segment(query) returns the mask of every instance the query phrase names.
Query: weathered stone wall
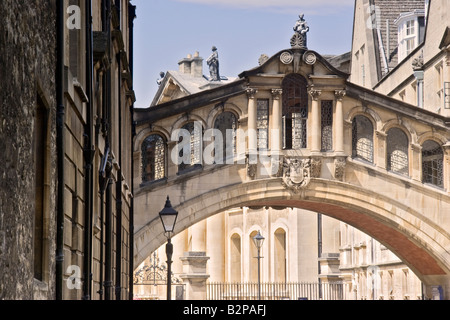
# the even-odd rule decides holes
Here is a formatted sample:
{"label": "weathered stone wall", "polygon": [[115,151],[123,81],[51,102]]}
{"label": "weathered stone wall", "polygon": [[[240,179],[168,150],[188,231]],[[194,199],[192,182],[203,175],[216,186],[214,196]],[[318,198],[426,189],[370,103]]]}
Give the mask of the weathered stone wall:
{"label": "weathered stone wall", "polygon": [[[0,5],[0,16],[2,20],[0,24],[0,138],[0,293],[0,299],[34,299],[33,239],[35,179],[33,145],[34,117],[39,93],[49,113],[48,122],[50,135],[48,144],[50,159],[50,164],[47,178],[50,185],[49,210],[46,214],[47,219],[48,238],[54,238],[54,226],[48,224],[54,220],[55,196],[55,154],[54,150],[55,84],[54,74],[55,66],[55,1],[39,0],[16,1],[12,0],[1,0]],[[53,297],[52,286],[54,272],[47,271],[47,284],[39,283],[38,298],[49,298]],[[48,256],[54,255],[54,244],[49,240],[46,249]],[[48,269],[54,269],[53,263],[49,262]]]}

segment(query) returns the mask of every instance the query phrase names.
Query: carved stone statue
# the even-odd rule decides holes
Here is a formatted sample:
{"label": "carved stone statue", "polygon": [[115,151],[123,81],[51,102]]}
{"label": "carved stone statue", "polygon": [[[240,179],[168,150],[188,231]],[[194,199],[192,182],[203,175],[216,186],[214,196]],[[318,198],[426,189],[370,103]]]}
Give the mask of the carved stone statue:
{"label": "carved stone statue", "polygon": [[207,63],[209,67],[210,73],[210,81],[220,81],[219,64],[219,58],[218,54],[217,49],[214,45],[212,48],[213,53],[211,55],[207,60]]}
{"label": "carved stone statue", "polygon": [[307,34],[309,31],[309,27],[306,22],[304,18],[304,14],[300,14],[299,17],[293,29],[295,32],[294,36],[291,39],[291,46],[294,48],[307,48]]}

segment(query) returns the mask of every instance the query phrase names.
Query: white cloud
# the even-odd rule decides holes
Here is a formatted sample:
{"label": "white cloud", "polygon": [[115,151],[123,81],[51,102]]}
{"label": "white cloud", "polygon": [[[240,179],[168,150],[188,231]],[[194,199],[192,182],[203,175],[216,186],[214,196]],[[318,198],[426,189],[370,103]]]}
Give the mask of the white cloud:
{"label": "white cloud", "polygon": [[253,8],[256,9],[268,9],[275,10],[278,12],[292,12],[292,10],[299,10],[304,13],[318,13],[331,12],[335,9],[345,7],[354,7],[354,0],[276,0],[175,0],[181,2],[198,4],[245,9]]}

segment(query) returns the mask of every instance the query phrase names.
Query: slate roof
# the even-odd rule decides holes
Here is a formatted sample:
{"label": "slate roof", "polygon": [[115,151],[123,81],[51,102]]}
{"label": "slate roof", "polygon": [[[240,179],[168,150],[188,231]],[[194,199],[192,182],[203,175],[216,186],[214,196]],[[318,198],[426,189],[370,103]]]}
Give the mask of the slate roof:
{"label": "slate roof", "polygon": [[[379,20],[380,24],[379,27],[383,45],[388,61],[389,70],[392,70],[398,63],[398,27],[393,23],[402,13],[411,12],[415,10],[425,9],[425,0],[370,0],[371,5],[373,5],[379,8],[381,12],[381,16]],[[382,58],[378,37],[376,30],[374,28],[374,44],[376,49],[376,53],[379,57],[379,70],[383,71],[384,65]],[[388,32],[388,24],[389,26],[389,35]],[[380,76],[384,75],[382,72]],[[387,51],[389,47],[389,53]],[[388,43],[388,38],[389,40],[389,46]]]}

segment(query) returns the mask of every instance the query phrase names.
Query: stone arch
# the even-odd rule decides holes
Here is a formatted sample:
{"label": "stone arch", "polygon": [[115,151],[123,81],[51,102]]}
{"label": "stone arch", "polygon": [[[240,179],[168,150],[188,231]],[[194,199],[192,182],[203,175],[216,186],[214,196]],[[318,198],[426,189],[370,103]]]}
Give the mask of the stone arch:
{"label": "stone arch", "polygon": [[134,140],[133,151],[135,152],[139,152],[142,144],[147,137],[153,134],[156,134],[161,135],[166,143],[169,141],[171,136],[169,132],[164,128],[160,126],[154,126],[152,125],[142,130],[137,134],[135,139]]}
{"label": "stone arch", "polygon": [[170,130],[171,134],[174,130],[182,128],[182,127],[186,124],[190,122],[197,122],[195,121],[201,122],[203,129],[206,130],[207,128],[207,124],[203,118],[195,114],[188,113],[190,114],[185,114],[181,116],[175,121]]}
{"label": "stone arch", "polygon": [[436,132],[432,131],[428,131],[428,132],[423,133],[418,136],[418,143],[421,147],[426,140],[432,140],[436,142],[442,146],[446,144],[447,142],[447,138],[440,134]]}
{"label": "stone arch", "polygon": [[[336,181],[326,181],[313,179],[309,187],[300,195],[292,193],[283,187],[280,179],[260,180],[240,184],[236,184],[213,190],[183,202],[175,207],[180,213],[175,232],[179,232],[208,217],[231,208],[246,206],[292,207],[318,212],[344,222],[366,233],[379,241],[399,257],[426,283],[432,283],[436,277],[445,277],[450,274],[450,253],[446,248],[450,241],[449,233],[427,217],[415,207],[392,199],[387,196],[362,187]],[[135,265],[137,265],[154,250],[163,244],[166,240],[160,222],[155,219],[136,233],[136,247]],[[443,211],[449,204],[444,204]]]}
{"label": "stone arch", "polygon": [[233,113],[238,121],[242,116],[243,113],[241,108],[236,105],[232,103],[226,103],[217,106],[210,111],[207,118],[206,122],[207,128],[214,128],[214,124],[216,119],[221,113],[225,112],[229,112]]}
{"label": "stone arch", "polygon": [[349,111],[346,116],[346,118],[345,118],[347,122],[351,123],[356,116],[359,115],[367,117],[372,123],[375,131],[381,131],[383,126],[383,123],[380,116],[379,116],[377,112],[370,108],[361,106],[357,106]]}
{"label": "stone arch", "polygon": [[396,127],[400,129],[405,132],[408,137],[409,143],[411,145],[417,145],[418,137],[417,133],[413,126],[410,123],[410,122],[404,119],[394,119],[387,121],[384,125],[381,131],[382,132],[386,134],[387,134],[388,131],[394,127]]}

